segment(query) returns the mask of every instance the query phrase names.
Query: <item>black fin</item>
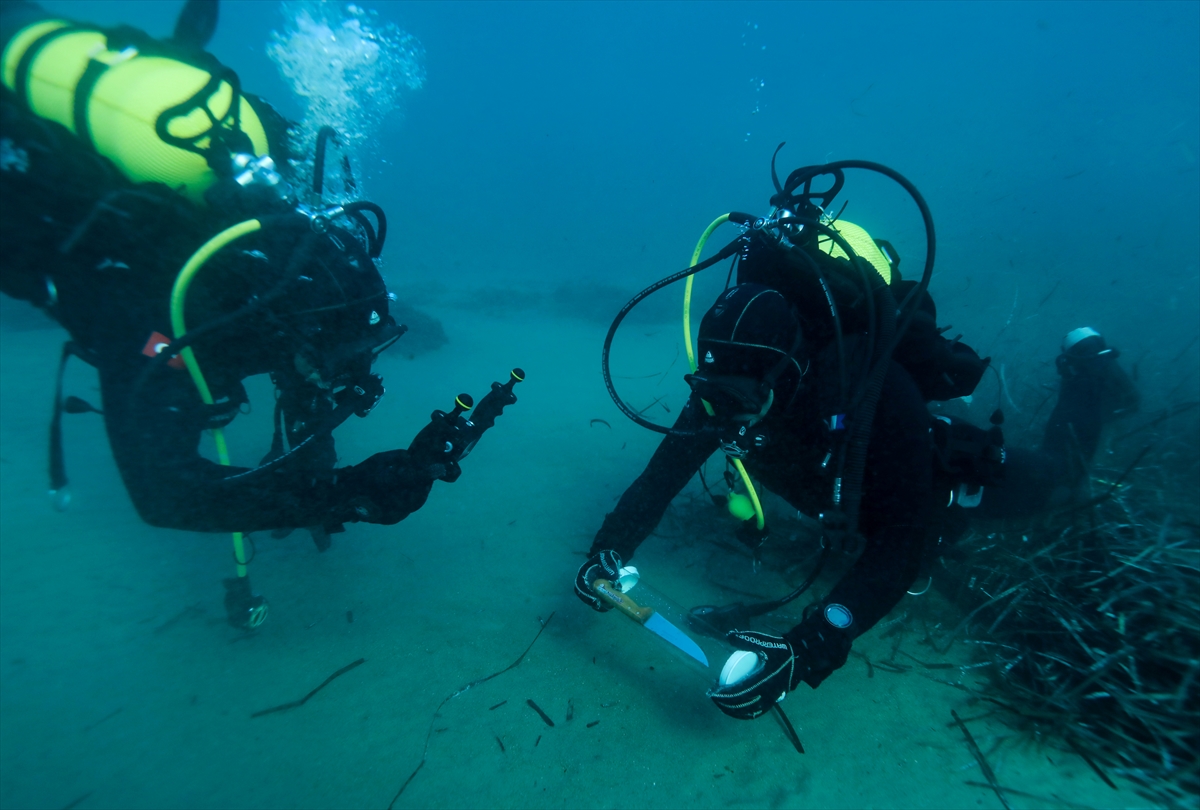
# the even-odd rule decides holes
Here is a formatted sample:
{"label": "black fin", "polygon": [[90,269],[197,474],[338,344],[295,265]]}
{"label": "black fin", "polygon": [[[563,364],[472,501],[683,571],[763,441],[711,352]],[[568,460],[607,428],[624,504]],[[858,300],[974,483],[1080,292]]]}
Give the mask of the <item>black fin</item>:
{"label": "black fin", "polygon": [[186,0],[176,22],[172,38],[175,43],[191,49],[202,50],[206,47],[215,32],[218,21],[218,0]]}

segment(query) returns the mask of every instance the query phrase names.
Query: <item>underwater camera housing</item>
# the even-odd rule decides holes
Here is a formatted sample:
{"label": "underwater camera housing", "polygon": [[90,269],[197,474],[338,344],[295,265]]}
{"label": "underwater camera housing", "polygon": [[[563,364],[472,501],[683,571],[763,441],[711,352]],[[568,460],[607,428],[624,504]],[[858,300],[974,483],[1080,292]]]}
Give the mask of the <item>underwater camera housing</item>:
{"label": "underwater camera housing", "polygon": [[[477,405],[467,393],[458,394],[449,413],[436,409],[431,415],[429,424],[418,433],[408,449],[410,456],[427,469],[432,477],[450,483],[457,481],[461,474],[459,462],[471,452],[483,434],[493,426],[505,407],[518,401],[513,389],[516,384],[525,381],[525,371],[518,367],[510,370],[506,383],[493,382],[489,391]],[[473,410],[468,419],[466,413]]]}

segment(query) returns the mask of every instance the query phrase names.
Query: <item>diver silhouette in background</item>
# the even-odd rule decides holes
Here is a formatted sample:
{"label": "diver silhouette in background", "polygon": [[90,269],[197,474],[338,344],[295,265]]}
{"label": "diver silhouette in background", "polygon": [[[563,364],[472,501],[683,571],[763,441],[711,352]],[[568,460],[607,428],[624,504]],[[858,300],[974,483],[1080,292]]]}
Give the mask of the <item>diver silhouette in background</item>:
{"label": "diver silhouette in background", "polygon": [[[606,366],[606,380],[617,404],[636,421],[667,434],[646,467],[606,517],[574,582],[577,597],[600,612],[613,605],[593,587],[599,578],[616,584],[622,567],[655,528],[670,503],[715,451],[723,451],[729,463],[822,524],[822,560],[803,585],[774,603],[694,608],[688,620],[696,631],[721,636],[758,659],[749,675],[720,683],[708,694],[723,712],[741,720],[759,717],[802,681],[814,688],[845,663],[853,641],[890,612],[917,578],[926,550],[972,513],[990,517],[1024,515],[1069,499],[1084,479],[1104,422],[1137,408],[1137,396],[1100,334],[1086,327],[1068,334],[1058,361],[1062,388],[1040,449],[1005,448],[998,411],[989,429],[930,413],[926,403],[969,395],[989,364],[963,343],[943,337],[928,286],[935,245],[929,208],[908,181],[888,168],[855,160],[796,170],[777,190],[769,217],[728,214],[745,232],[712,259],[649,287],[625,307],[609,332],[609,343],[623,316],[647,294],[725,257],[737,257],[737,284],[726,289],[700,322],[693,373],[685,377],[693,393],[671,429],[650,425],[617,397]],[[887,175],[909,191],[925,218],[929,253],[921,281],[901,281],[896,250],[855,224],[825,214],[843,182],[845,169],[866,169]],[[787,604],[813,583],[831,550],[861,550],[856,562],[826,596],[806,608],[803,620],[781,637],[749,629],[752,619]],[[738,533],[753,550],[761,546],[768,532],[759,507]],[[746,515],[750,501],[733,490],[732,470],[726,477]],[[833,178],[827,191],[812,191],[819,178]]]}
{"label": "diver silhouette in background", "polygon": [[[367,416],[384,392],[381,378],[370,370],[377,355],[406,331],[389,314],[390,295],[375,263],[386,239],[386,220],[379,206],[363,200],[333,205],[321,203],[324,150],[336,133],[325,127],[318,137],[312,190],[296,191],[285,121],[262,100],[241,90],[237,76],[203,49],[216,27],[216,0],[188,0],[170,41],[158,41],[133,28],[106,29],[49,16],[33,3],[2,1],[0,13],[4,84],[0,91],[0,291],[41,308],[71,333],[61,361],[77,356],[98,369],[105,423],[119,471],[139,515],[153,526],[234,534],[240,577],[227,581],[226,605],[235,624],[257,624],[266,613],[262,599],[251,594],[240,532],[308,528],[322,551],[345,522],[396,523],[423,505],[435,480],[454,481],[460,461],[513,397],[518,374],[492,390],[468,422],[461,414],[473,404],[464,394],[449,413],[438,412],[409,448],[381,452],[354,466],[338,468],[332,431],[351,415]],[[247,402],[243,379],[269,373],[276,390],[274,439],[269,454],[254,468],[229,466],[221,431]],[[61,413],[91,409],[78,398],[62,399],[62,366],[51,438],[51,485],[65,506],[66,484],[60,429]],[[202,432],[214,429],[222,464],[198,453]]]}

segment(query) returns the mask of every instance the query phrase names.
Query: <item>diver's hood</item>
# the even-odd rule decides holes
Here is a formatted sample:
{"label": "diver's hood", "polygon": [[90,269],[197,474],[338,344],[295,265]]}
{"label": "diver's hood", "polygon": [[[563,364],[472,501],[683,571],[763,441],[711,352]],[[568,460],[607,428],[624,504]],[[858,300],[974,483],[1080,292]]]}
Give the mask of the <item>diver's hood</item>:
{"label": "diver's hood", "polygon": [[293,293],[271,309],[279,319],[293,328],[324,363],[336,365],[381,343],[385,338],[390,323],[388,294],[381,275],[356,238],[344,230],[332,230],[313,239],[309,254],[301,264],[301,278]]}
{"label": "diver's hood", "polygon": [[261,298],[265,304],[252,315],[232,323],[227,330],[218,330],[204,349],[216,361],[203,364],[215,374],[222,365],[242,378],[256,374],[291,370],[297,356],[327,384],[344,383],[367,373],[376,353],[398,337],[402,330],[389,314],[389,296],[380,273],[356,235],[334,226],[323,233],[314,232],[307,217],[295,213],[264,221],[263,230],[239,242],[240,250],[225,251],[213,260],[224,265],[217,271],[202,275],[189,299],[189,308],[216,319]]}
{"label": "diver's hood", "polygon": [[780,292],[757,284],[743,284],[725,291],[701,321],[697,344],[700,360],[695,374],[688,376],[689,385],[712,406],[718,416],[744,418],[760,414],[772,400],[785,410],[790,407],[799,391],[805,368],[803,355],[804,343],[800,324],[791,306]]}

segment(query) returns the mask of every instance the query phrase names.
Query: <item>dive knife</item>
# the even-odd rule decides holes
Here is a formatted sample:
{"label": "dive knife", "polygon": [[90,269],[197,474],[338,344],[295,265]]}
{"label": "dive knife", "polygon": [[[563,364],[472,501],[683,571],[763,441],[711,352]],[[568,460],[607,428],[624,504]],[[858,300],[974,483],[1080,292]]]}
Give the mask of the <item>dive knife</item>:
{"label": "dive knife", "polygon": [[629,617],[701,663],[706,667],[709,665],[703,650],[681,630],[657,613],[653,608],[639,606],[628,595],[617,590],[611,581],[600,578],[593,582],[592,589],[605,601]]}

